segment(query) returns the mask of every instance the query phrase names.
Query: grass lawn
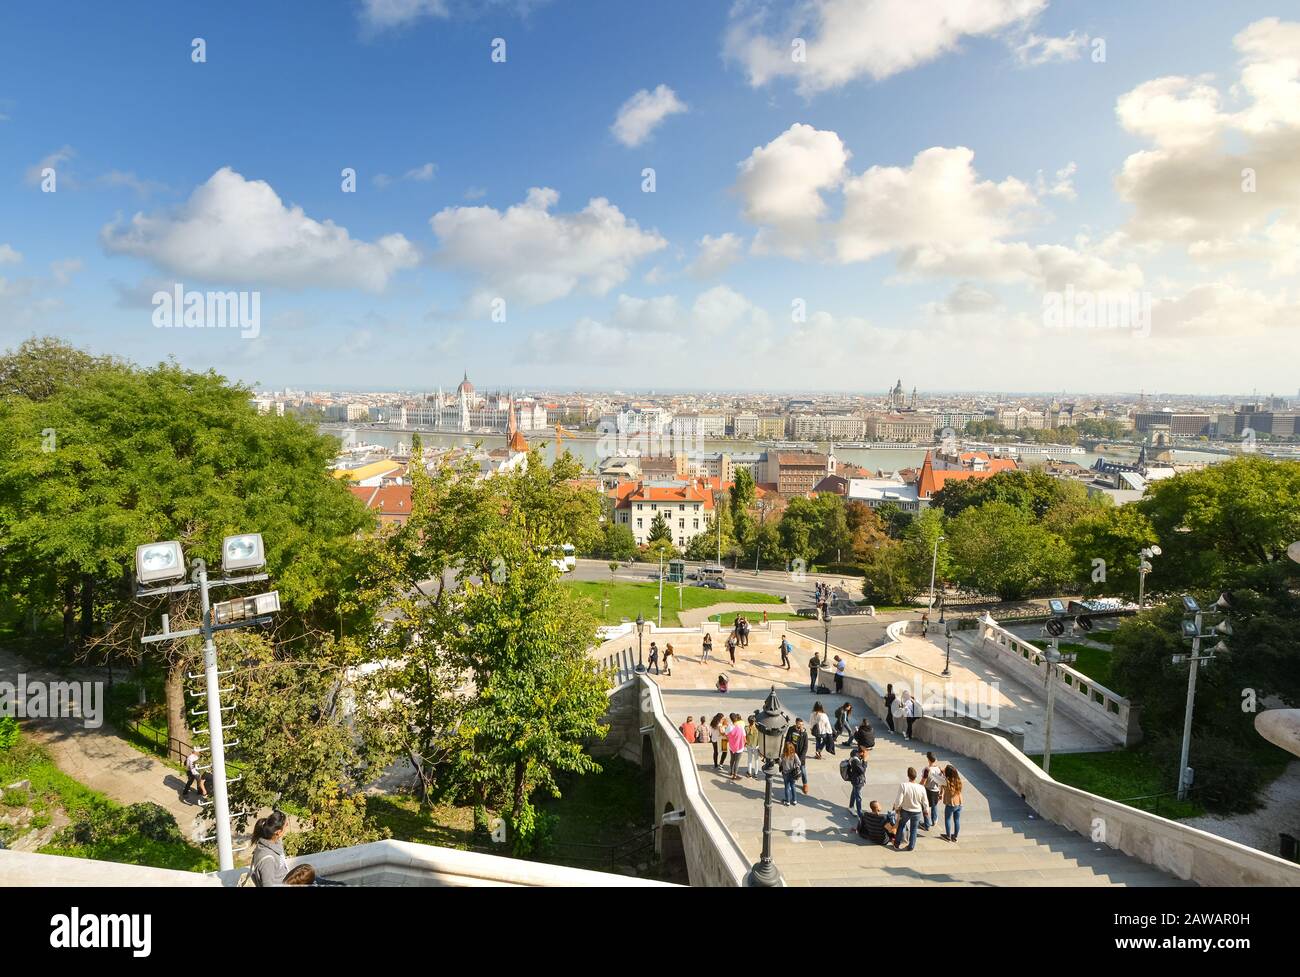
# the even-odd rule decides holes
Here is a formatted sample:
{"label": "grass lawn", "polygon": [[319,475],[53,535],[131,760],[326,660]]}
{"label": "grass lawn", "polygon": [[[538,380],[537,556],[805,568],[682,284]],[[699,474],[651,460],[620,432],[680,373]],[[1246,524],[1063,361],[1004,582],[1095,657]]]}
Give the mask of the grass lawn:
{"label": "grass lawn", "polygon": [[[648,621],[656,620],[659,583],[632,583],[616,581],[564,581],[565,585],[593,601],[595,611],[604,624],[617,624],[625,620],[634,620],[640,613]],[[682,587],[679,595],[677,585],[664,582],[664,626],[681,626],[678,616],[679,598],[681,609],[705,608],[722,603],[760,603],[787,606],[775,595],[735,590],[723,591],[687,585]],[[608,600],[607,610],[603,603]]]}
{"label": "grass lawn", "polygon": [[[734,626],[735,619],[738,615],[747,613],[751,624],[762,623],[762,612],[754,612],[730,612],[720,615],[712,615],[709,620],[718,621],[721,617],[721,623],[728,627]],[[778,620],[800,620],[809,621],[814,619],[787,612],[768,612],[767,616],[769,621]]]}
{"label": "grass lawn", "polygon": [[[0,783],[8,784],[21,780],[30,780],[31,788],[29,792],[6,791],[2,802],[5,807],[26,806],[34,812],[33,826],[61,808],[73,822],[93,814],[96,810],[111,811],[123,807],[105,796],[84,786],[60,771],[41,747],[21,737],[12,748],[0,752]],[[44,853],[98,859],[172,869],[201,872],[216,870],[217,864],[210,854],[183,841],[158,841],[129,832],[89,845],[76,845],[53,842],[39,849]]]}
{"label": "grass lawn", "polygon": [[[1175,788],[1160,777],[1156,764],[1139,748],[1101,753],[1053,754],[1050,775],[1058,781],[1107,798],[1118,800],[1167,792]],[[1151,800],[1125,802],[1165,817],[1175,819],[1198,816],[1206,812],[1198,802],[1180,801],[1173,795]],[[1029,758],[1041,766],[1042,755],[1034,755]]]}
{"label": "grass lawn", "polygon": [[[1062,653],[1071,653],[1077,655],[1071,667],[1087,676],[1095,682],[1120,695],[1126,695],[1124,691],[1114,687],[1111,665],[1114,656],[1111,651],[1071,642],[1062,642],[1057,646]],[[1049,648],[1049,643],[1042,640],[1034,640],[1033,644],[1041,649]]]}

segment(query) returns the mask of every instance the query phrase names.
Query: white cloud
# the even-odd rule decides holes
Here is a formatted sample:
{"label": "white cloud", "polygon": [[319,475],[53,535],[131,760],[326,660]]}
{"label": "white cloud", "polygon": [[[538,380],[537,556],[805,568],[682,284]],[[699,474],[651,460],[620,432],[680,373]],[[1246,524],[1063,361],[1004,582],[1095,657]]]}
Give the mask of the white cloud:
{"label": "white cloud", "polygon": [[747,159],[740,164],[736,188],[744,201],[744,218],[762,227],[752,247],[759,253],[774,252],[797,257],[816,243],[819,233],[818,223],[828,210],[822,192],[838,187],[844,180],[850,155],[837,133],[797,123],[765,146],[755,148]]}
{"label": "white cloud", "polygon": [[1089,43],[1090,39],[1086,33],[1079,33],[1072,30],[1069,34],[1063,37],[1042,36],[1031,32],[1015,43],[1013,49],[1018,62],[1024,66],[1037,66],[1052,62],[1062,62],[1078,60]]}
{"label": "white cloud", "polygon": [[1134,208],[1124,233],[1134,242],[1180,245],[1197,261],[1262,261],[1273,275],[1292,275],[1296,268],[1296,245],[1300,237],[1300,24],[1269,18],[1251,24],[1233,39],[1241,58],[1240,78],[1228,93],[1242,107],[1233,111],[1211,77],[1162,77],[1141,84],[1118,99],[1115,112],[1123,128],[1153,144],[1127,157],[1116,180],[1117,193]]}
{"label": "white cloud", "polygon": [[438,166],[432,162],[427,162],[420,166],[407,171],[403,179],[423,182],[434,180]]}
{"label": "white cloud", "polygon": [[500,211],[490,207],[449,207],[434,215],[429,222],[441,245],[436,260],[476,275],[488,289],[529,304],[539,304],[564,297],[579,288],[600,296],[625,280],[636,262],[668,245],[657,233],[644,231],[605,198],[592,198],[580,213],[552,213],[559,194],[550,188],[531,188],[524,202]]}
{"label": "white cloud", "polygon": [[642,89],[629,98],[619,109],[611,130],[620,143],[628,147],[640,146],[658,126],[670,115],[687,112],[687,107],[670,87],[661,83],[652,91]]}
{"label": "white cloud", "polygon": [[225,166],[192,193],[188,201],[172,214],[137,214],[126,224],[117,221],[102,228],[101,239],[107,252],[142,257],[168,273],[221,284],[255,284],[293,288],[315,287],[384,290],[394,273],[417,264],[419,254],[402,234],[385,235],[372,243],[351,238],[347,230],[328,220],[320,222],[305,215],[301,207],[287,207],[267,182],[249,180]]}
{"label": "white cloud", "polygon": [[[1047,0],[887,0],[807,0],[780,17],[777,4],[768,0],[741,0],[732,7],[730,24],[724,39],[724,54],[742,65],[752,86],[758,87],[780,77],[796,77],[799,91],[807,95],[838,88],[862,76],[880,80],[933,60],[955,49],[964,38],[994,35],[1018,25],[1028,25],[1047,5]],[[796,62],[792,42],[797,38],[806,42],[806,59]]]}
{"label": "white cloud", "polygon": [[724,272],[741,259],[745,243],[737,234],[727,232],[715,237],[705,234],[698,243],[698,253],[696,259],[686,269],[691,276],[700,279],[716,277]]}
{"label": "white cloud", "polygon": [[706,333],[716,335],[730,333],[741,326],[746,330],[761,329],[769,325],[768,315],[743,295],[724,285],[718,285],[698,295],[692,307],[693,326]]}
{"label": "white cloud", "polygon": [[6,243],[0,245],[0,264],[14,263],[18,263],[22,261],[22,254],[16,250],[10,245]]}
{"label": "white cloud", "polygon": [[648,350],[653,350],[658,357],[668,359],[681,352],[686,347],[686,337],[672,332],[657,332],[607,325],[591,318],[583,318],[566,329],[533,332],[520,350],[520,361],[530,363],[580,364],[626,367],[629,361],[644,359]]}
{"label": "white cloud", "polygon": [[371,30],[378,31],[399,27],[427,17],[445,18],[451,15],[445,0],[361,0],[360,16],[364,26]]}
{"label": "white cloud", "polygon": [[26,183],[30,186],[39,186],[42,181],[42,171],[47,168],[51,168],[55,170],[56,177],[63,186],[71,186],[73,181],[69,175],[62,172],[63,165],[75,156],[75,152],[72,147],[66,145],[49,154],[28,169],[25,174]]}

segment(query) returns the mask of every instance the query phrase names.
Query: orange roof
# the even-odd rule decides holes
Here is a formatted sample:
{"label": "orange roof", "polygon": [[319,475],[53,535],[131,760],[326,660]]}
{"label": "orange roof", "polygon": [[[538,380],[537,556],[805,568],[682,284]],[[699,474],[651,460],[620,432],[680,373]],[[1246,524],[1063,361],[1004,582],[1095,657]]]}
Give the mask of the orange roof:
{"label": "orange roof", "polygon": [[511,451],[517,453],[528,453],[529,447],[525,438],[521,431],[516,429],[509,439],[508,445]]}
{"label": "orange roof", "polygon": [[349,486],[349,490],[366,504],[369,509],[377,511],[381,516],[409,516],[412,505],[412,485],[394,485],[390,484],[375,487]]}
{"label": "orange roof", "polygon": [[674,486],[647,486],[643,483],[636,483],[629,492],[619,493],[615,488],[616,508],[628,508],[633,502],[702,503],[705,509],[713,509],[713,493],[708,487],[692,482]]}
{"label": "orange roof", "polygon": [[[943,488],[947,481],[990,478],[1000,470],[1005,470],[1005,466],[993,467],[986,471],[933,469],[931,453],[927,451],[923,464],[917,479],[918,499],[928,499]],[[1014,468],[1016,464],[1012,461],[1009,467]]]}

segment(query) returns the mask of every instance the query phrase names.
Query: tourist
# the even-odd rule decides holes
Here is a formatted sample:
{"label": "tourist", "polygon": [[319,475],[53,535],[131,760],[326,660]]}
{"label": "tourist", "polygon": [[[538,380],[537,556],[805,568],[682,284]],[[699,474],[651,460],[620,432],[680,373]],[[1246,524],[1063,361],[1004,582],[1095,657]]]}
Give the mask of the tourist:
{"label": "tourist", "polygon": [[929,617],[928,612],[924,612],[922,616],[922,621],[923,633],[928,634],[929,626]]}
{"label": "tourist", "polygon": [[837,655],[834,657],[835,665],[835,690],[836,694],[843,694],[843,689],[844,679],[846,671],[846,661]]}
{"label": "tourist", "polygon": [[792,647],[784,633],[780,643],[781,664],[784,668],[789,670],[791,666],[789,657],[792,650]]}
{"label": "tourist", "polygon": [[269,887],[283,885],[288,868],[282,842],[287,820],[286,814],[274,809],[271,814],[256,821],[253,832],[254,848],[251,860],[250,875],[256,887]]}
{"label": "tourist", "polygon": [[878,844],[888,844],[896,831],[896,815],[894,811],[883,812],[879,801],[874,800],[869,803],[868,810],[859,818],[858,833],[860,837]]}
{"label": "tourist", "polygon": [[891,733],[897,733],[894,722],[894,711],[893,707],[897,697],[894,692],[892,684],[887,684],[886,694],[884,698],[884,707],[886,723]]}
{"label": "tourist", "polygon": [[696,726],[692,719],[689,715],[685,722],[679,728],[682,734],[688,743],[694,743],[696,740]]}
{"label": "tourist", "polygon": [[864,716],[853,736],[853,741],[865,754],[874,749],[875,743],[874,730],[870,722],[869,718]]}
{"label": "tourist", "polygon": [[919,715],[919,706],[916,699],[908,691],[904,691],[902,705],[902,714],[906,723],[906,728],[905,739],[909,741],[913,738],[913,725]]}
{"label": "tourist", "polygon": [[659,664],[659,651],[656,643],[652,641],[650,646],[647,666],[646,670],[647,674],[652,666],[656,674],[660,673]]}
{"label": "tourist", "polygon": [[199,768],[200,757],[196,748],[191,747],[186,762],[187,779],[183,790],[180,795],[180,800],[185,800],[192,787],[196,784],[201,798],[207,798],[207,792],[204,778]]}
{"label": "tourist", "polygon": [[752,714],[745,729],[745,738],[749,778],[759,778],[761,763],[760,732],[756,722],[756,714]]}
{"label": "tourist", "polygon": [[927,752],[926,757],[928,762],[921,775],[921,780],[927,793],[928,809],[928,817],[923,827],[928,830],[930,826],[937,824],[937,813],[944,780],[943,770],[932,752]]}
{"label": "tourist", "polygon": [[721,761],[726,761],[725,746],[720,725],[724,717],[722,713],[717,713],[709,724],[709,741],[712,745],[713,751],[713,765],[716,771],[721,768]]}
{"label": "tourist", "polygon": [[709,661],[712,650],[712,641],[711,634],[705,633],[703,640],[702,654],[701,661],[705,662]]}
{"label": "tourist", "polygon": [[729,680],[726,674],[724,673],[718,676],[716,687],[717,691],[723,694],[727,693],[729,689]]}
{"label": "tourist", "polygon": [[853,708],[851,703],[845,701],[835,711],[835,732],[837,736],[842,732],[846,737],[845,746],[851,745],[853,735],[852,716]]}
{"label": "tourist", "polygon": [[860,749],[854,748],[850,755],[848,769],[851,792],[848,804],[849,810],[855,811],[860,819],[862,815],[861,790],[865,783],[867,765]]}
{"label": "tourist", "polygon": [[734,666],[736,665],[736,649],[738,641],[736,629],[733,630],[726,640],[725,646],[729,656],[731,664]]}
{"label": "tourist", "polygon": [[[782,803],[786,806],[794,806],[796,802],[795,781],[804,771],[804,765],[793,742],[787,741],[780,759],[779,766],[783,781],[784,790]],[[806,778],[803,789],[807,793]]]}
{"label": "tourist", "polygon": [[671,667],[674,654],[674,650],[671,643],[667,643],[663,653],[663,660],[664,674],[668,676],[672,675]]}
{"label": "tourist", "polygon": [[748,647],[749,636],[750,632],[750,625],[746,616],[739,616],[737,620],[738,630],[740,638],[740,643],[742,647]]}
{"label": "tourist", "polygon": [[943,771],[944,783],[942,791],[945,819],[945,833],[939,837],[956,844],[960,829],[960,818],[962,806],[962,780],[955,766],[948,764]]}
{"label": "tourist", "polygon": [[917,783],[917,771],[909,766],[907,773],[907,782],[901,784],[894,806],[898,818],[898,822],[894,845],[896,850],[901,850],[901,843],[910,831],[910,839],[906,851],[914,851],[917,837],[917,824],[923,813],[927,800],[925,791],[921,784]]}
{"label": "tourist", "polygon": [[741,723],[741,715],[734,713],[730,715],[731,725],[728,731],[729,748],[731,753],[730,772],[730,779],[739,781],[738,768],[742,753],[746,747],[746,739],[745,730]]}
{"label": "tourist", "polygon": [[707,741],[707,728],[706,717],[702,715],[699,718],[695,728],[695,742],[701,744]]}
{"label": "tourist", "polygon": [[787,743],[793,743],[800,763],[800,772],[802,779],[802,788],[804,793],[808,794],[807,763],[807,757],[809,742],[809,737],[802,718],[798,717],[786,735]]}
{"label": "tourist", "polygon": [[810,692],[817,695],[817,681],[820,669],[820,660],[815,653],[810,659],[808,665],[810,673]]}
{"label": "tourist", "polygon": [[815,758],[820,759],[824,749],[835,755],[835,737],[830,718],[826,713],[821,703],[817,701],[814,705],[810,725],[815,738]]}

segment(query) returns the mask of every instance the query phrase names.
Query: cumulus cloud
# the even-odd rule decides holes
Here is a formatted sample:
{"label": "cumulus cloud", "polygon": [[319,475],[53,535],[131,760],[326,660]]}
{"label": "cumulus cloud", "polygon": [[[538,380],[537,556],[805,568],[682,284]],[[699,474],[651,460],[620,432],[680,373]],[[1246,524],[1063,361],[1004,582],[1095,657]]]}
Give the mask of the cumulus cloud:
{"label": "cumulus cloud", "polygon": [[698,253],[696,259],[687,268],[687,273],[696,278],[701,279],[713,278],[721,274],[738,262],[743,254],[744,242],[737,234],[727,232],[715,237],[705,234],[698,243]]}
{"label": "cumulus cloud", "polygon": [[1063,37],[1044,36],[1029,32],[1014,43],[1013,50],[1017,60],[1022,66],[1031,67],[1053,62],[1077,61],[1090,41],[1090,37],[1085,33],[1073,31]]}
{"label": "cumulus cloud", "polygon": [[14,263],[18,263],[22,261],[22,255],[8,243],[0,244],[0,264]]}
{"label": "cumulus cloud", "polygon": [[371,242],[353,239],[344,227],[307,217],[300,206],[286,206],[268,183],[248,179],[226,166],[193,191],[188,201],[173,213],[137,214],[128,222],[117,221],[102,228],[101,240],[106,252],[144,258],[165,272],[209,282],[304,288],[308,287],[355,288],[383,291],[394,274],[417,263],[419,254],[402,234],[389,234]]}
{"label": "cumulus cloud", "polygon": [[850,154],[837,133],[798,123],[764,146],[755,148],[747,159],[740,164],[736,188],[742,199],[744,217],[761,228],[753,250],[798,256],[817,244],[820,234],[818,225],[828,209],[822,192],[839,187],[845,179]]}
{"label": "cumulus cloud", "polygon": [[489,207],[449,207],[432,216],[430,224],[441,245],[436,259],[445,265],[471,273],[495,293],[533,304],[554,301],[579,289],[601,296],[626,279],[635,262],[667,246],[667,242],[654,231],[644,231],[605,198],[592,198],[581,212],[553,213],[559,194],[551,188],[530,188],[525,200],[502,211]]}
{"label": "cumulus cloud", "polygon": [[[1047,5],[1047,0],[929,0],[921,5],[912,0],[807,0],[788,11],[771,0],[741,0],[732,7],[731,21],[724,39],[724,53],[746,71],[750,84],[757,87],[781,77],[796,77],[799,91],[807,95],[838,88],[862,76],[880,80],[934,60],[956,48],[964,38],[995,35],[1017,25],[1028,25]],[[806,43],[803,60],[797,60],[796,38]]]}
{"label": "cumulus cloud", "polygon": [[644,358],[650,349],[658,359],[670,358],[685,349],[687,340],[683,334],[667,331],[658,332],[607,324],[585,316],[568,328],[533,332],[521,348],[519,357],[522,362],[602,365],[626,367],[629,360]]}
{"label": "cumulus cloud", "polygon": [[660,124],[671,115],[686,112],[687,107],[670,87],[661,83],[653,91],[642,89],[629,98],[619,109],[611,130],[619,142],[628,147],[640,146]]}
{"label": "cumulus cloud", "polygon": [[451,14],[446,0],[361,0],[359,13],[363,26],[373,31],[379,31],[399,27],[424,18],[446,18]]}
{"label": "cumulus cloud", "polygon": [[1240,75],[1225,95],[1212,77],[1169,76],[1146,81],[1117,99],[1116,115],[1123,128],[1152,144],[1126,158],[1116,182],[1118,194],[1134,208],[1124,233],[1134,242],[1181,246],[1197,261],[1262,261],[1273,275],[1292,275],[1296,268],[1296,245],[1300,238],[1300,23],[1268,18],[1250,24],[1233,39],[1240,58]]}

